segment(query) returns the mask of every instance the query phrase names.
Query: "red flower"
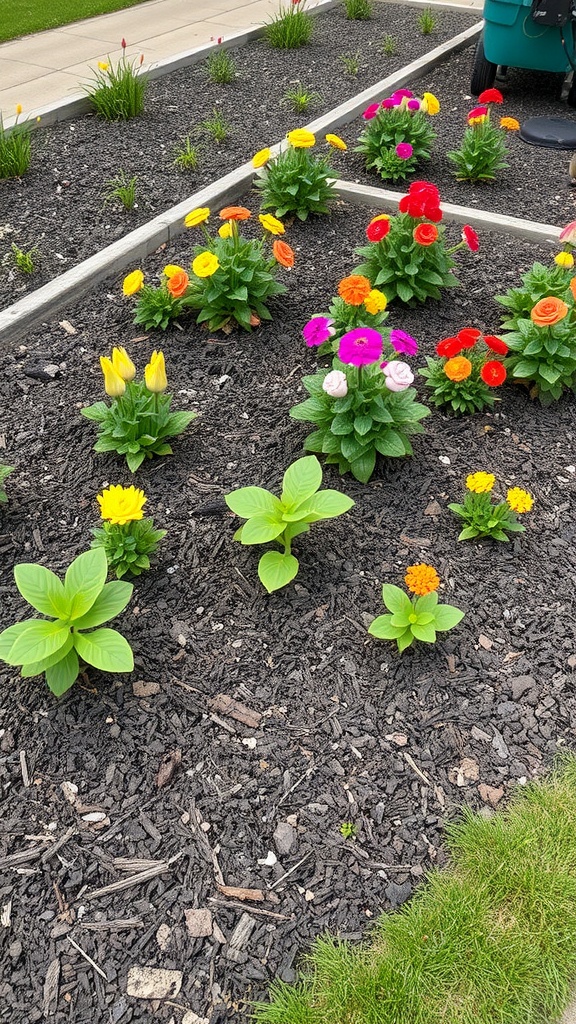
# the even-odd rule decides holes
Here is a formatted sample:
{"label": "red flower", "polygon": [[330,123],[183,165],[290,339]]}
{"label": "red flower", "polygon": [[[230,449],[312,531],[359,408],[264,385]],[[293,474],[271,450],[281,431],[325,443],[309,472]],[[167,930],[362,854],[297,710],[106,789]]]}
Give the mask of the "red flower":
{"label": "red flower", "polygon": [[441,357],[452,358],[458,355],[462,349],[462,345],[458,337],[449,337],[442,340],[436,345],[436,353]]}
{"label": "red flower", "polygon": [[390,230],[391,223],[390,220],[384,219],[379,220],[373,220],[366,229],[366,237],[372,242],[378,242],[385,238]]}
{"label": "red flower", "polygon": [[409,190],[409,195],[423,194],[423,193],[434,198],[439,202],[440,196],[438,188],[432,183],[425,181],[416,181],[411,183]]}
{"label": "red flower", "polygon": [[474,108],[468,113],[467,118],[468,121],[479,118],[485,117],[488,112],[488,108],[484,106],[481,106]]}
{"label": "red flower", "polygon": [[481,380],[490,387],[498,387],[506,380],[506,370],[502,363],[496,360],[492,360],[484,364],[480,372]]}
{"label": "red flower", "polygon": [[495,336],[488,335],[483,338],[486,344],[491,350],[500,355],[504,356],[508,354],[508,347],[503,340]]}
{"label": "red flower", "polygon": [[410,184],[409,193],[400,200],[399,212],[406,213],[415,218],[422,217],[438,222],[443,218],[439,206],[440,196],[437,187],[431,183],[423,181],[417,181]]}
{"label": "red flower", "polygon": [[427,224],[423,223],[416,226],[413,232],[413,239],[419,244],[425,246],[429,246],[435,243],[438,238],[438,230],[434,224]]}
{"label": "red flower", "polygon": [[122,38],[121,42],[121,46],[123,50],[125,50],[127,46],[127,44],[125,38]]}
{"label": "red flower", "polygon": [[499,104],[503,103],[503,95],[498,89],[492,88],[488,88],[481,93],[478,98],[479,103],[494,103]]}
{"label": "red flower", "polygon": [[476,343],[483,333],[480,330],[472,328],[466,328],[459,331],[457,335],[458,338],[461,343],[462,348],[472,348]]}
{"label": "red flower", "polygon": [[471,252],[476,252],[479,250],[479,239],[478,235],[474,229],[468,225],[464,225],[461,235],[462,235],[462,239],[466,244]]}

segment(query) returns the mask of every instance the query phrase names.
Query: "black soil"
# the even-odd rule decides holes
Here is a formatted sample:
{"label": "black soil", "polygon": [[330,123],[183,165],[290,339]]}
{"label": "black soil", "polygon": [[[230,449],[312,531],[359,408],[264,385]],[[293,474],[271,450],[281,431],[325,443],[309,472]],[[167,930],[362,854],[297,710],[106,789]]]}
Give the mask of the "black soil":
{"label": "black soil", "polygon": [[[299,546],[300,572],[294,584],[268,597],[256,578],[258,553],[232,541],[236,520],[224,510],[222,495],[249,482],[278,489],[284,468],[301,453],[306,426],[288,419],[288,408],[302,397],[301,376],[316,365],[299,332],[311,314],[325,309],[340,277],[351,271],[370,214],[341,204],[329,219],[292,227],[286,237],[298,253],[287,295],[273,307],[274,321],[253,333],[214,338],[189,323],[147,336],[131,325],[131,309],[115,278],[6,353],[0,391],[2,460],[16,467],[1,516],[0,616],[3,627],[27,614],[11,579],[13,563],[36,560],[60,572],[88,543],[97,518],[96,494],[107,482],[128,484],[132,479],[120,459],[93,454],[94,430],[78,407],[102,397],[98,355],[124,343],[142,369],[153,348],[164,347],[175,405],[202,413],[168,458],[147,464],[137,475],[157,524],[169,530],[154,568],[136,582],[132,603],[116,623],[134,647],[137,668],[131,677],[103,677],[95,671],[58,702],[42,684],[4,671],[0,724],[1,856],[31,850],[72,835],[44,857],[0,866],[0,906],[11,923],[0,928],[0,1005],[7,1024],[40,1022],[45,1007],[55,1022],[176,1021],[190,1008],[211,1023],[247,1020],[246,1000],[262,997],[274,976],[292,981],[301,951],[326,928],[357,940],[375,915],[403,903],[427,869],[443,861],[442,826],[463,804],[489,811],[514,783],[547,768],[557,748],[573,745],[576,722],[573,598],[575,572],[574,397],[542,410],[519,388],[505,385],[497,411],[459,420],[432,413],[410,459],[383,461],[366,487],[326,469],[324,483],[349,493],[357,503],[347,516],[315,527]],[[486,235],[479,254],[459,253],[460,288],[422,310],[392,310],[389,323],[417,336],[423,356],[440,337],[472,324],[494,333],[500,321],[492,296],[548,252],[506,236]],[[401,584],[407,564],[434,563],[443,578],[442,597],[466,610],[464,622],[433,648],[422,645],[399,657],[391,644],[370,639],[366,626],[381,610],[382,582]],[[510,543],[457,544],[458,523],[445,506],[459,497],[466,473],[481,469],[496,473],[500,494],[510,485],[524,486],[536,496],[526,532]],[[183,971],[182,989],[176,999],[156,1004],[126,996],[127,972],[135,964]],[[126,876],[117,858],[164,861],[175,858],[168,872],[107,896],[90,894]],[[185,910],[209,906],[217,925],[211,936],[193,939],[186,930]],[[209,702],[219,693],[235,698],[262,717],[250,728]],[[189,237],[145,262],[147,273],[188,258]],[[265,901],[241,903],[217,892],[219,878],[229,885],[264,890]],[[179,750],[182,764],[160,791],[155,779],[164,756]],[[341,823],[357,825],[357,840],[343,839]],[[65,797],[63,782],[79,787],[75,806]],[[102,978],[69,941],[69,937],[100,967]],[[55,380],[43,379],[46,365],[58,368]]]}

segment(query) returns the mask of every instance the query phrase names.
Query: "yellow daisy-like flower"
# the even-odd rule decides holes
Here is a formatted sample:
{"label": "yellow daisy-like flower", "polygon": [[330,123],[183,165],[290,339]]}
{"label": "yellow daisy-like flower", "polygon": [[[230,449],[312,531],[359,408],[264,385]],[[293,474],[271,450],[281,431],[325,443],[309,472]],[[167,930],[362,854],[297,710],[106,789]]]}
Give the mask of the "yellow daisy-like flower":
{"label": "yellow daisy-like flower", "polygon": [[518,131],[520,128],[520,122],[516,118],[510,117],[502,117],[499,122],[501,127],[509,131]]}
{"label": "yellow daisy-like flower", "polygon": [[130,296],[136,293],[142,289],[144,282],[144,275],[141,270],[137,269],[126,276],[123,281],[122,291],[125,296]]}
{"label": "yellow daisy-like flower", "polygon": [[533,497],[526,491],[519,487],[515,487],[507,490],[507,502],[512,511],[522,514],[531,510],[534,503]]}
{"label": "yellow daisy-like flower", "polygon": [[285,229],[284,224],[279,220],[270,214],[259,214],[259,221],[264,229],[274,235],[285,234]]}
{"label": "yellow daisy-like flower", "polygon": [[220,265],[216,255],[208,251],[204,251],[195,258],[192,263],[192,271],[197,277],[204,278],[211,276],[217,271]]}
{"label": "yellow daisy-like flower", "polygon": [[325,135],[325,139],[328,144],[334,148],[342,151],[346,151],[348,147],[346,143],[339,136],[330,133]]}
{"label": "yellow daisy-like flower", "polygon": [[108,71],[109,67],[109,62],[99,61],[98,64],[98,68],[104,72]]}
{"label": "yellow daisy-like flower", "polygon": [[173,265],[169,264],[164,267],[163,273],[168,280],[175,275],[179,273],[183,273],[185,272],[183,268],[177,265]]}
{"label": "yellow daisy-like flower", "polygon": [[186,227],[192,227],[197,226],[205,222],[210,215],[210,208],[196,208],[186,215],[184,222]]}
{"label": "yellow daisy-like flower", "polygon": [[112,485],[96,496],[100,509],[101,518],[113,524],[124,525],[130,522],[143,519],[143,507],[147,500],[142,490],[132,486],[126,488],[121,485]]}
{"label": "yellow daisy-like flower", "polygon": [[469,491],[480,494],[492,491],[495,483],[495,475],[481,471],[475,473],[468,475],[466,479],[466,486]]}
{"label": "yellow daisy-like flower", "polygon": [[372,289],[364,301],[365,308],[369,314],[376,314],[385,310],[387,305],[387,300],[385,295],[378,289]]}
{"label": "yellow daisy-like flower", "polygon": [[233,232],[232,225],[229,221],[224,224],[218,228],[218,233],[221,238],[227,238],[231,237]]}
{"label": "yellow daisy-like flower", "polygon": [[271,149],[267,147],[260,150],[256,153],[252,159],[252,163],[254,168],[258,169],[265,165],[269,160],[271,156]]}
{"label": "yellow daisy-like flower", "polygon": [[290,145],[295,148],[309,148],[314,146],[316,142],[316,139],[314,134],[306,129],[296,129],[287,133],[287,140]]}
{"label": "yellow daisy-like flower", "polygon": [[437,590],[440,584],[440,579],[435,569],[431,566],[424,563],[408,566],[405,577],[405,582],[408,589],[414,594],[418,596],[423,596]]}
{"label": "yellow daisy-like flower", "polygon": [[564,251],[557,254],[554,258],[555,263],[559,266],[564,267],[570,267],[574,266],[574,258],[572,254]]}
{"label": "yellow daisy-like flower", "polygon": [[424,92],[422,98],[422,109],[431,116],[438,114],[440,110],[440,102],[434,94],[428,92]]}

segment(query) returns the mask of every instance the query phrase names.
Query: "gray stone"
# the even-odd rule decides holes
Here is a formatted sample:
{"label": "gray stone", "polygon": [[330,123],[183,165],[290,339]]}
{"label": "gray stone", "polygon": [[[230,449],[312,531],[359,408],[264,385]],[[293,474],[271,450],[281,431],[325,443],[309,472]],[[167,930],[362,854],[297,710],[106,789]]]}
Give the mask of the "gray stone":
{"label": "gray stone", "polygon": [[512,695],[514,700],[519,700],[524,693],[536,687],[536,681],[531,675],[522,675],[512,679],[511,683]]}
{"label": "gray stone", "polygon": [[295,829],[286,822],[280,822],[277,826],[274,833],[273,838],[276,848],[280,857],[288,855],[295,848],[297,841],[297,834]]}

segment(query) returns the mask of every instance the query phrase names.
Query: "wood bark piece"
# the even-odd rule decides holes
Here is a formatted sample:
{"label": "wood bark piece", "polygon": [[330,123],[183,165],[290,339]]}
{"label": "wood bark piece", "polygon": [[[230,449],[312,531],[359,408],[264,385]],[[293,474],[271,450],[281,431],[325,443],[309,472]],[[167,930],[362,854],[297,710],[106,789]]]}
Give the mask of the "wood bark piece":
{"label": "wood bark piece", "polygon": [[231,717],[250,728],[258,728],[261,721],[262,715],[224,693],[220,693],[207,702],[212,711],[227,715]]}
{"label": "wood bark piece", "polygon": [[45,1018],[54,1015],[58,999],[60,972],[60,960],[58,957],[51,961],[46,974],[43,990],[43,1011]]}
{"label": "wood bark piece", "polygon": [[245,962],[247,955],[244,949],[248,944],[256,922],[248,913],[243,913],[230,938],[229,945],[224,954],[227,959],[237,963]]}
{"label": "wood bark piece", "polygon": [[89,893],[85,893],[82,898],[85,900],[92,900],[96,898],[128,888],[134,885],[138,885],[150,880],[158,875],[168,872],[172,864],[184,854],[180,853],[165,862],[160,862],[154,867],[122,879]]}
{"label": "wood bark piece", "polygon": [[218,884],[217,888],[220,893],[226,896],[243,901],[263,902],[265,898],[264,892],[259,889],[250,889],[241,887],[229,886]]}
{"label": "wood bark piece", "polygon": [[164,756],[159,767],[156,779],[156,785],[159,790],[170,782],[181,763],[182,757],[181,750],[177,748]]}
{"label": "wood bark piece", "polygon": [[160,969],[143,966],[137,966],[129,968],[127,982],[127,994],[132,997],[144,999],[158,999],[173,998],[177,996],[181,988],[183,976],[182,972],[177,970]]}

